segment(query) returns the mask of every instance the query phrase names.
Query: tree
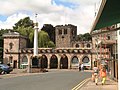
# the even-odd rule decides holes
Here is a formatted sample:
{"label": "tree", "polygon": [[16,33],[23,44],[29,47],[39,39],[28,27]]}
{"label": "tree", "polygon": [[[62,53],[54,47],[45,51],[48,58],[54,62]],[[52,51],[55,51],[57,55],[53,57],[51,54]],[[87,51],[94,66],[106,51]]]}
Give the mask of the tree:
{"label": "tree", "polygon": [[9,29],[1,29],[0,32],[0,62],[3,62],[3,39],[2,35],[5,33],[7,33]]}
{"label": "tree", "polygon": [[84,41],[91,41],[92,40],[92,36],[88,33],[86,33],[82,36],[84,37]]}
{"label": "tree", "polygon": [[41,30],[42,30],[48,33],[50,40],[54,42],[55,44],[55,28],[50,24],[44,24]]}
{"label": "tree", "polygon": [[28,47],[33,47],[33,43],[34,31],[34,24],[32,20],[31,21],[29,17],[25,17],[24,19],[20,19],[15,25],[16,26],[13,26],[14,31],[16,31],[20,33],[20,34],[25,36],[28,37],[27,44],[28,42]]}
{"label": "tree", "polygon": [[91,41],[92,40],[92,36],[88,33],[84,33],[86,34],[80,34],[77,36],[77,40],[82,41]]}
{"label": "tree", "polygon": [[49,41],[48,43],[48,47],[53,48],[55,47],[55,45],[53,41]]}
{"label": "tree", "polygon": [[48,33],[44,31],[40,31],[38,34],[38,47],[41,48],[42,48],[55,47],[54,43],[49,39],[49,37]]}
{"label": "tree", "polygon": [[29,27],[30,27],[34,28],[34,24],[32,20],[30,20],[30,17],[26,17],[22,19],[20,19],[16,24],[15,22],[15,26],[13,26],[14,31],[15,30],[19,28],[20,27],[26,27],[24,28]]}

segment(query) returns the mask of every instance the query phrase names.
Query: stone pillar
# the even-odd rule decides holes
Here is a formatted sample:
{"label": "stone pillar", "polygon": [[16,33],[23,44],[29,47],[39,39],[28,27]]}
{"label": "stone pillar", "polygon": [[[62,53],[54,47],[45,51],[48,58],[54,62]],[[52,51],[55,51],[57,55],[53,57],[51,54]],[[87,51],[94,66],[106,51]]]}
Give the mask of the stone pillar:
{"label": "stone pillar", "polygon": [[30,73],[31,73],[31,57],[28,56],[28,67],[27,72]]}
{"label": "stone pillar", "polygon": [[50,69],[50,56],[46,57],[48,58],[48,67],[46,68]]}
{"label": "stone pillar", "polygon": [[38,54],[38,24],[36,23],[34,30],[34,56],[37,56]]}
{"label": "stone pillar", "polygon": [[68,69],[71,69],[71,62],[70,64],[71,60],[71,57],[68,57]]}
{"label": "stone pillar", "polygon": [[60,69],[60,58],[62,57],[58,56],[58,69]]}

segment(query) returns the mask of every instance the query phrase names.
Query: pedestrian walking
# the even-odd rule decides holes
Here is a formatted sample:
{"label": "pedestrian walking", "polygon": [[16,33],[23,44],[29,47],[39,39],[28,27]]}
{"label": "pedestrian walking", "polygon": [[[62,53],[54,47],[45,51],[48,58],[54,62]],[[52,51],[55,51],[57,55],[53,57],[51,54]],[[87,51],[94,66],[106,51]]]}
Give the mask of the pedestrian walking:
{"label": "pedestrian walking", "polygon": [[81,71],[81,64],[79,64],[79,71]]}
{"label": "pedestrian walking", "polygon": [[106,68],[103,66],[100,71],[100,76],[102,79],[102,85],[106,84],[105,83],[107,74],[106,73]]}
{"label": "pedestrian walking", "polygon": [[84,66],[82,62],[81,67],[81,71],[84,71]]}
{"label": "pedestrian walking", "polygon": [[94,67],[93,69],[92,78],[93,82],[94,81],[97,86],[98,84],[98,74],[99,72],[98,67]]}

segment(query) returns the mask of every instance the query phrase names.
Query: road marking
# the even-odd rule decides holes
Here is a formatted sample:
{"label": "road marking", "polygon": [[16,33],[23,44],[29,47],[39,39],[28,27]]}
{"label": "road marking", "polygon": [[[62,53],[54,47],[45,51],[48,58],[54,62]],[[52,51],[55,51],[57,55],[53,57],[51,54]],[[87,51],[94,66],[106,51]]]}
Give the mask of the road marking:
{"label": "road marking", "polygon": [[90,78],[88,78],[86,79],[81,82],[76,86],[71,90],[79,90],[84,84],[90,80]]}

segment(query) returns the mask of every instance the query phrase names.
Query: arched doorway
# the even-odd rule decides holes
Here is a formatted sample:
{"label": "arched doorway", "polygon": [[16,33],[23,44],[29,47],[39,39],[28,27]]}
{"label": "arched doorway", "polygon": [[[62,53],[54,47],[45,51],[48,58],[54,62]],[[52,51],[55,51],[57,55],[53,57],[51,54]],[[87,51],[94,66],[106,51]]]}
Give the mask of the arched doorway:
{"label": "arched doorway", "polygon": [[39,59],[37,57],[33,57],[32,60],[32,67],[34,68],[39,66],[39,65],[38,62],[39,64]]}
{"label": "arched doorway", "polygon": [[47,55],[42,55],[40,59],[40,68],[47,68],[48,66],[48,60],[46,56]]}
{"label": "arched doorway", "polygon": [[74,56],[71,61],[71,68],[78,68],[79,66],[79,61],[77,57],[78,56]]}
{"label": "arched doorway", "polygon": [[50,68],[53,69],[58,68],[58,60],[56,55],[52,55],[50,59]]}
{"label": "arched doorway", "polygon": [[65,54],[63,55],[62,56],[60,60],[60,68],[63,69],[68,69],[68,59],[66,55]]}
{"label": "arched doorway", "polygon": [[82,60],[84,67],[84,69],[90,69],[91,65],[91,64],[89,59],[86,55]]}
{"label": "arched doorway", "polygon": [[27,56],[23,56],[22,62],[21,63],[21,67],[22,69],[27,68],[28,64],[28,60]]}

